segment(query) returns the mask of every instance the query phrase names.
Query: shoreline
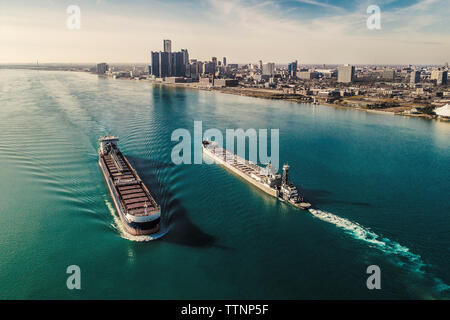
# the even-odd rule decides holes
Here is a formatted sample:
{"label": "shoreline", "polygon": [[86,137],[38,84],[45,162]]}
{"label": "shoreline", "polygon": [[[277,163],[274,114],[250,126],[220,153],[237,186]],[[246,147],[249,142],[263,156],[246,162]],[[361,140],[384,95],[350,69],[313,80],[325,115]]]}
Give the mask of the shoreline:
{"label": "shoreline", "polygon": [[171,87],[176,87],[215,92],[218,92],[226,94],[271,100],[294,102],[302,104],[307,104],[330,107],[337,109],[355,110],[362,111],[369,113],[387,115],[397,115],[416,118],[421,118],[443,122],[450,122],[450,119],[426,114],[406,114],[402,112],[396,112],[391,110],[375,109],[371,109],[359,107],[351,107],[339,104],[331,103],[319,100],[317,104],[313,104],[308,101],[301,101],[301,99],[292,97],[280,91],[276,91],[268,89],[233,87],[219,88],[200,86],[198,82],[184,83],[168,83],[160,81],[156,81],[151,79],[119,78],[115,79],[105,75],[99,75],[94,73],[78,70],[70,70],[46,69],[30,69],[37,71],[50,71],[73,72],[79,72],[91,74],[106,79],[140,81]]}
{"label": "shoreline", "polygon": [[[287,98],[280,97],[274,98],[273,94],[281,94],[281,92],[272,92],[255,89],[251,89],[235,87],[222,88],[204,87],[194,85],[199,83],[166,83],[147,79],[147,81],[153,84],[157,84],[172,87],[176,87],[215,92],[218,92],[226,94],[271,100],[294,102],[302,104],[310,104],[316,106],[310,102],[300,100],[286,97]],[[417,118],[422,118],[430,120],[435,120],[443,122],[450,122],[450,119],[442,118],[435,116],[424,114],[405,114],[402,112],[397,112],[389,110],[381,110],[368,109],[360,107],[352,107],[320,101],[319,100],[317,106],[321,106],[332,107],[337,109],[356,110],[374,114],[391,115],[396,115]],[[134,79],[123,79],[126,80],[136,80]]]}

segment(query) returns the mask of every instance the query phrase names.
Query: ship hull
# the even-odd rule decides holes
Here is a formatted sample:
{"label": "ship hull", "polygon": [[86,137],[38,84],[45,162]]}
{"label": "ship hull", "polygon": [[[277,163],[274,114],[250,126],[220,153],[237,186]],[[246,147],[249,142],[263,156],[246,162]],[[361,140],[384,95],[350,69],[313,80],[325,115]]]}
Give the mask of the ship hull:
{"label": "ship hull", "polygon": [[266,193],[278,198],[278,194],[277,190],[271,188],[251,178],[251,177],[240,171],[225,161],[224,161],[219,157],[210,152],[206,147],[205,149],[202,145],[203,149],[203,152],[212,159],[213,159],[218,163],[222,165],[232,172],[236,174],[244,179],[248,182],[255,186]]}
{"label": "ship hull", "polygon": [[114,188],[114,184],[109,174],[104,161],[102,157],[100,157],[98,162],[105,180],[111,197],[114,203],[114,206],[124,228],[126,232],[130,234],[135,236],[144,235],[149,235],[158,232],[160,229],[160,217],[154,220],[149,222],[140,223],[128,221],[119,203],[119,196]]}
{"label": "ship hull", "polygon": [[227,169],[232,172],[236,174],[259,189],[272,196],[295,207],[303,210],[307,210],[311,208],[311,204],[303,202],[301,203],[294,203],[279,196],[279,191],[264,184],[254,179],[250,176],[239,170],[218,156],[213,153],[207,148],[202,144],[202,149],[204,154],[206,154],[210,158],[216,161],[216,163],[223,165]]}

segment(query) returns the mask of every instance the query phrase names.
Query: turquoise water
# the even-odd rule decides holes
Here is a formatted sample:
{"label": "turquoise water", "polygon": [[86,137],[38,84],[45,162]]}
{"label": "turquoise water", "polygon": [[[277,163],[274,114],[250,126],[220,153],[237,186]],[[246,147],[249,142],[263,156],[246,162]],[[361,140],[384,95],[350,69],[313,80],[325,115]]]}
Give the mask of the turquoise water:
{"label": "turquoise water", "polygon": [[[448,299],[450,279],[450,124],[435,121],[251,98],[189,89],[164,87],[144,82],[106,79],[83,73],[0,70],[0,299],[173,298],[248,299],[395,298]],[[294,209],[259,191],[217,165],[172,165],[170,157],[172,148],[171,133],[177,128],[193,129],[193,120],[202,120],[204,128],[280,128],[280,161],[291,164],[291,176],[320,211],[315,214]],[[97,164],[97,139],[108,132],[119,136],[121,149],[135,166],[163,208],[165,235],[157,241],[140,242],[121,233],[102,175]],[[74,264],[81,267],[81,290],[68,290],[66,268]],[[368,290],[366,268],[374,264],[381,267],[381,290]]]}

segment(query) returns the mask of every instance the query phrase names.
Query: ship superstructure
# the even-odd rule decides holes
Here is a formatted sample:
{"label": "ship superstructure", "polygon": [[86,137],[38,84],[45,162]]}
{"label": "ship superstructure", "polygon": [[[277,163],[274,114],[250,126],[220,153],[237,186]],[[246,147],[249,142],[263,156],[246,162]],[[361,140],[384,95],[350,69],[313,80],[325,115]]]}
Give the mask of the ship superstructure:
{"label": "ship superstructure", "polygon": [[160,219],[161,211],[160,207],[156,202],[145,185],[129,162],[119,149],[117,145],[119,138],[114,136],[108,135],[99,139],[100,145],[98,152],[99,156],[99,164],[105,179],[116,209],[123,225],[126,231],[133,235],[148,235],[159,231],[160,227]]}
{"label": "ship superstructure", "polygon": [[286,201],[294,206],[305,210],[311,208],[311,204],[305,201],[303,197],[298,191],[297,187],[289,181],[289,165],[285,164],[283,167],[283,175],[277,174],[269,164],[265,167],[261,167],[234,154],[219,146],[215,141],[205,140],[201,143],[204,154],[215,160],[217,163],[221,164],[244,179],[265,192],[283,201]]}

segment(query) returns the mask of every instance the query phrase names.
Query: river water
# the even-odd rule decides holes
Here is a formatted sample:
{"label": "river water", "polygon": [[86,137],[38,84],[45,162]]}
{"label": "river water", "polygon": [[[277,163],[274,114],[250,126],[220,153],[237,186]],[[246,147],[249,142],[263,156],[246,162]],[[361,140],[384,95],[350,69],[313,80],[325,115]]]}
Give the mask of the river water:
{"label": "river water", "polygon": [[[181,88],[166,87],[145,82],[107,79],[84,73],[0,69],[0,299],[88,299],[92,298],[197,299],[326,299],[349,298],[390,299],[407,298],[430,299],[449,298],[450,264],[450,123],[279,101],[275,101]],[[288,162],[291,168],[290,175],[318,211],[305,212],[280,202],[258,190],[220,166],[207,164],[173,165],[171,133],[179,127],[193,132],[194,121],[202,121],[204,128],[280,129],[280,163]],[[98,137],[110,133],[119,136],[121,149],[138,171],[162,208],[164,236],[155,241],[141,241],[122,232],[97,162]],[[67,290],[66,267],[77,264],[81,270],[81,290]],[[381,271],[381,290],[368,290],[366,268],[377,264]]]}

